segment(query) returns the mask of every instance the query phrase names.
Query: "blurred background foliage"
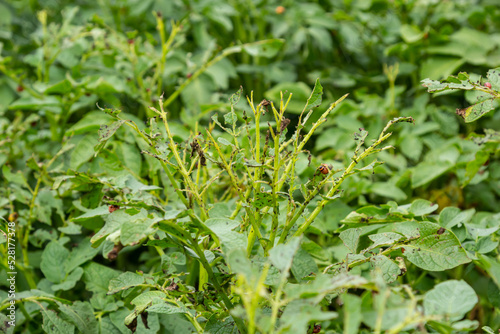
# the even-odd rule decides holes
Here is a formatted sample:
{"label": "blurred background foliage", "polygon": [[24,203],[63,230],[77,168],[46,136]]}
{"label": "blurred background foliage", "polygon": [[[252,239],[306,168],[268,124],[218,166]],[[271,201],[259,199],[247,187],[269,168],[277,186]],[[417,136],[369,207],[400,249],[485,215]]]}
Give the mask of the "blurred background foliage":
{"label": "blurred background foliage", "polygon": [[[104,185],[83,180],[73,187],[61,185],[67,173],[118,176],[126,172],[145,184],[163,186],[166,195],[174,193],[155,160],[141,154],[142,145],[130,129],[120,128],[102,156],[94,157],[99,127],[112,119],[95,106],[119,108],[124,115],[141,126],[163,92],[175,134],[180,143],[209,124],[211,114],[228,110],[228,98],[243,85],[245,95],[253,92],[256,101],[266,98],[277,103],[280,91],[292,92],[294,97],[288,109],[293,127],[316,79],[320,77],[325,93],[321,109],[344,94],[351,93],[308,147],[312,155],[312,163],[300,162],[296,169],[303,181],[311,178],[320,163],[342,166],[355,146],[352,133],[366,127],[373,139],[391,117],[412,116],[416,121],[414,126],[399,127],[391,143],[396,149],[381,153],[379,159],[386,162],[372,173],[353,176],[343,184],[345,195],[328,207],[313,226],[319,244],[332,246],[332,253],[339,248],[324,236],[338,229],[340,220],[361,205],[386,203],[391,200],[403,205],[421,197],[438,204],[440,210],[448,206],[487,212],[497,212],[500,193],[500,165],[496,145],[478,145],[469,139],[485,129],[500,130],[500,113],[489,113],[475,123],[467,124],[453,112],[469,105],[477,96],[461,93],[429,95],[419,82],[425,78],[442,79],[459,71],[466,71],[479,81],[488,69],[500,66],[500,8],[496,0],[394,0],[295,1],[253,0],[139,0],[57,1],[11,0],[0,3],[0,161],[3,176],[0,191],[0,216],[19,211],[20,227],[35,225],[40,227],[29,240],[31,264],[35,270],[39,269],[43,245],[54,238],[52,231],[66,233],[81,241],[102,225],[100,218],[81,222],[85,232],[70,219],[98,206],[107,189]],[[263,40],[271,40],[263,47],[253,45],[237,50],[231,48]],[[239,109],[250,111],[241,98]],[[126,264],[122,258],[116,266],[123,270]],[[34,282],[20,282],[29,288]]]}
{"label": "blurred background foliage", "polygon": [[[247,95],[251,89],[257,99],[265,98],[276,101],[280,91],[293,92],[294,98],[288,110],[299,113],[316,79],[321,78],[328,102],[350,92],[350,97],[338,110],[310,147],[318,161],[329,162],[342,161],[353,146],[352,133],[365,126],[374,136],[391,116],[413,116],[417,122],[416,127],[403,129],[395,145],[399,149],[382,155],[387,163],[368,181],[352,178],[345,201],[361,204],[391,199],[407,203],[414,195],[438,202],[441,207],[452,205],[490,210],[496,207],[498,177],[492,168],[469,180],[465,174],[467,164],[478,151],[477,146],[460,139],[485,128],[499,128],[499,116],[491,113],[478,122],[465,125],[453,112],[454,108],[466,106],[473,97],[457,93],[431,98],[420,85],[422,78],[441,79],[460,70],[482,74],[489,68],[500,66],[500,10],[495,1],[320,1],[316,2],[280,1],[103,1],[94,2],[34,1],[11,1],[1,4],[0,35],[2,44],[0,69],[4,75],[0,80],[0,121],[7,142],[17,144],[0,154],[0,162],[18,164],[15,169],[22,169],[24,162],[34,154],[36,162],[49,159],[68,141],[77,145],[65,163],[57,164],[59,170],[76,169],[93,156],[92,144],[97,140],[96,130],[107,116],[97,110],[96,105],[118,108],[142,120],[162,92],[168,98],[174,94],[167,107],[171,116],[178,119],[176,134],[183,139],[201,123],[206,125],[211,113],[227,109],[227,98],[242,85]],[[126,137],[114,148],[118,158],[138,176],[145,176],[149,169],[141,167],[138,147]],[[275,50],[238,52],[207,66],[222,51],[233,46],[280,37],[285,43],[272,46]],[[304,171],[306,178],[315,170],[313,166]]]}

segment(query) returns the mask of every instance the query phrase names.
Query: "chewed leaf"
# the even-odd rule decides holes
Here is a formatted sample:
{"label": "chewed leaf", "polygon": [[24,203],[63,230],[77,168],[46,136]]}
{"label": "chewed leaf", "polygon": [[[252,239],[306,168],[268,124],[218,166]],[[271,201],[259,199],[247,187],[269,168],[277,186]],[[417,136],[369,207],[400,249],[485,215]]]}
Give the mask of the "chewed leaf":
{"label": "chewed leaf", "polygon": [[493,99],[488,99],[488,100],[475,104],[467,108],[462,109],[458,109],[457,108],[456,113],[463,118],[464,118],[465,122],[468,123],[472,122],[478,119],[490,111],[494,108],[493,103]]}
{"label": "chewed leaf", "polygon": [[374,160],[374,161],[367,165],[361,168],[354,169],[357,171],[373,171],[375,167],[376,167],[380,165],[384,164],[384,162],[379,162],[381,161]]}
{"label": "chewed leaf", "polygon": [[500,142],[500,131],[496,131],[491,129],[484,129],[485,136],[480,135],[476,135],[472,137],[472,140],[478,145],[482,145],[489,142]]}
{"label": "chewed leaf", "polygon": [[97,108],[102,111],[103,111],[108,114],[112,116],[116,116],[122,111],[119,109],[115,109],[107,108],[102,108],[96,103]]}
{"label": "chewed leaf", "polygon": [[487,78],[489,83],[491,84],[492,88],[498,91],[500,90],[500,70],[498,69],[490,69],[487,74]]}
{"label": "chewed leaf", "polygon": [[458,77],[450,76],[442,82],[428,79],[421,80],[423,86],[428,88],[428,92],[435,93],[450,90],[464,90],[469,91],[466,95],[469,102],[474,104],[466,108],[456,110],[456,113],[464,119],[467,124],[478,119],[493,109],[494,105],[493,101],[500,97],[496,91],[500,90],[500,72],[496,70],[490,70],[487,75],[487,82],[483,85],[480,81],[472,82],[467,73],[459,73]]}
{"label": "chewed leaf", "polygon": [[468,77],[466,79],[460,80],[460,79],[465,77],[459,75],[459,78],[451,76],[446,79],[446,81],[442,82],[435,80],[428,79],[428,78],[421,81],[423,86],[427,88],[429,92],[439,92],[447,90],[459,89],[464,90],[470,90],[474,89],[474,85],[470,81]]}
{"label": "chewed leaf", "polygon": [[272,204],[273,198],[272,199],[272,194],[268,193],[257,193],[255,197],[255,199],[252,203],[253,206],[260,210],[261,209],[264,207],[273,205]]}
{"label": "chewed leaf", "polygon": [[121,120],[114,122],[110,125],[101,125],[101,126],[98,132],[99,139],[99,143],[107,140],[111,138],[117,130],[121,127],[124,122],[125,124],[125,120]]}
{"label": "chewed leaf", "polygon": [[96,156],[103,149],[106,143],[114,134],[125,122],[125,120],[120,120],[115,122],[114,122],[110,125],[101,125],[99,131],[98,129],[99,143],[94,147],[95,155]]}
{"label": "chewed leaf", "polygon": [[236,125],[237,120],[237,116],[235,112],[232,109],[230,112],[224,115],[224,121],[226,125],[230,125],[233,127],[237,126]]}
{"label": "chewed leaf", "polygon": [[315,86],[310,96],[307,101],[307,103],[304,109],[304,111],[308,110],[312,108],[317,107],[321,104],[322,100],[323,88],[318,78],[316,81]]}
{"label": "chewed leaf", "polygon": [[237,104],[240,99],[241,95],[243,91],[243,87],[241,86],[240,85],[240,89],[229,98],[231,107],[232,108]]}
{"label": "chewed leaf", "polygon": [[[417,238],[404,246],[406,251],[404,254],[408,260],[417,266],[425,270],[436,271],[443,271],[471,261],[468,257],[466,252],[462,247],[459,240],[452,232],[441,227],[440,225],[428,222],[406,222],[408,223],[396,224],[394,227],[397,232],[405,234],[410,233],[409,228],[414,230],[415,233],[419,233]],[[404,231],[401,229],[405,227]]]}

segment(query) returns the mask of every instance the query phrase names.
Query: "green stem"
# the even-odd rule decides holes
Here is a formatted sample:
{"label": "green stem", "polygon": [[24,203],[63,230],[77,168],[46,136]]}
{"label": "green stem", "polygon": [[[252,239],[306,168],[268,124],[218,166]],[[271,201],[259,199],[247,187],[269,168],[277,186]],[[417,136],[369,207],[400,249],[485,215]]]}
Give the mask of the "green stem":
{"label": "green stem", "polygon": [[28,243],[33,221],[33,211],[42,180],[41,174],[38,178],[36,186],[33,192],[32,202],[30,203],[28,221],[26,226],[24,230],[24,234],[23,239],[21,245],[23,257],[23,265],[26,276],[31,289],[35,289],[36,285],[31,277],[31,272],[29,263],[28,250]]}
{"label": "green stem", "polygon": [[[245,202],[246,200],[244,195],[241,191],[235,176],[234,175],[223,154],[219,146],[209,131],[206,132],[208,137],[215,147],[222,162],[221,164],[228,174],[230,178],[231,183],[235,190],[237,190],[238,195],[241,202]],[[245,207],[246,212],[249,220],[250,220],[254,232],[259,239],[264,250],[266,247],[261,235],[258,223],[256,221],[252,211],[247,207]],[[251,249],[251,245],[248,245],[248,249]]]}
{"label": "green stem", "polygon": [[[193,239],[189,233],[184,232],[182,233],[186,236],[197,255],[198,255],[199,259],[207,273],[227,309],[228,310],[232,309],[234,306],[228,297],[224,290],[223,290],[214,274],[212,268],[208,262],[203,251],[202,251],[197,242]],[[241,319],[235,317],[234,320],[238,329],[241,333],[246,333],[246,329],[245,325]]]}
{"label": "green stem", "polygon": [[204,220],[208,217],[208,213],[205,208],[204,203],[199,193],[197,188],[193,182],[190,175],[184,166],[184,162],[181,158],[177,149],[177,147],[172,134],[169,127],[167,119],[167,114],[164,109],[161,96],[160,101],[160,111],[151,107],[149,108],[159,114],[163,121],[165,129],[167,134],[168,140],[168,145],[170,150],[173,154],[180,172],[190,191],[194,196],[200,207],[202,219]]}
{"label": "green stem", "polygon": [[[187,199],[182,192],[179,187],[177,182],[172,173],[169,169],[167,163],[160,159],[158,159],[164,170],[175,191],[185,206],[189,209],[190,205]],[[159,155],[160,153],[155,147],[153,143],[145,134],[141,132],[137,125],[132,121],[126,121],[125,124],[126,124],[136,131],[137,134],[142,137],[145,141],[151,148],[156,155]]]}
{"label": "green stem", "polygon": [[170,50],[170,48],[176,36],[181,30],[180,25],[172,21],[172,29],[170,34],[168,40],[166,40],[164,23],[162,17],[156,13],[155,14],[157,22],[157,29],[160,35],[161,42],[162,46],[162,53],[157,65],[157,69],[153,77],[153,82],[157,82],[157,95],[161,95],[162,91],[162,84],[163,74],[165,67],[166,62],[166,58]]}
{"label": "green stem", "polygon": [[305,233],[306,230],[311,224],[324,207],[331,199],[327,199],[335,195],[336,192],[345,179],[351,174],[355,166],[362,160],[366,157],[374,152],[375,148],[390,137],[393,133],[385,133],[391,125],[401,122],[413,122],[413,119],[410,117],[399,117],[401,118],[396,118],[387,123],[376,142],[366,149],[361,155],[357,156],[357,152],[353,157],[351,162],[342,175],[339,180],[337,180],[329,191],[324,199],[318,203],[315,209],[311,214],[292,236],[299,236]]}
{"label": "green stem", "polygon": [[[322,123],[326,122],[326,119],[333,109],[349,95],[346,94],[340,98],[335,102],[331,104],[329,108],[321,115],[317,122],[315,122],[310,130],[299,144],[296,145],[296,149],[294,152],[294,156],[298,155],[303,149],[305,145],[312,136],[316,130]],[[292,169],[292,165],[295,163],[295,159],[292,159],[287,165],[283,174],[281,178],[278,183],[278,191],[280,191],[285,182],[287,178],[290,174]],[[306,117],[303,124],[299,124],[296,134],[294,136],[298,144],[300,131],[307,121],[308,117]]]}
{"label": "green stem", "polygon": [[267,252],[274,247],[275,240],[277,232],[279,221],[279,208],[277,196],[280,159],[279,147],[280,143],[281,129],[282,115],[284,110],[283,107],[283,101],[281,98],[280,107],[280,112],[277,118],[276,134],[273,134],[273,131],[271,127],[270,128],[271,135],[274,137],[274,166],[272,188],[273,206],[272,225],[269,240],[270,240],[266,247],[264,256],[267,256]]}

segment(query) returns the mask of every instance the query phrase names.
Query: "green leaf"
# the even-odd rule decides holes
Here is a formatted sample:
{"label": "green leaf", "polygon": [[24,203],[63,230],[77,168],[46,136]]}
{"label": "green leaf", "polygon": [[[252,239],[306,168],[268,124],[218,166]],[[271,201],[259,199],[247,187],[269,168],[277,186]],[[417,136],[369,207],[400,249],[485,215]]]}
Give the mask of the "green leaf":
{"label": "green leaf", "polygon": [[[299,299],[297,298],[305,299],[315,297],[323,297],[334,292],[338,292],[344,289],[355,288],[360,288],[366,286],[368,282],[366,279],[358,275],[354,275],[345,273],[334,275],[317,274],[317,278],[306,284],[289,284],[284,288],[288,299]],[[320,299],[316,298],[314,299],[318,300]]]}
{"label": "green leaf", "polygon": [[458,77],[449,76],[446,80],[440,82],[435,80],[427,79],[422,80],[422,86],[428,88],[428,92],[439,92],[447,90],[459,89],[464,90],[470,90],[474,89],[474,85],[470,81],[468,76],[462,76],[466,73],[460,73]]}
{"label": "green leaf", "polygon": [[398,187],[397,186],[387,182],[374,182],[369,188],[371,192],[380,196],[381,196],[393,199],[397,201],[401,201],[406,199],[407,195]]}
{"label": "green leaf", "polygon": [[235,127],[236,125],[237,120],[237,116],[235,112],[234,111],[230,111],[230,112],[225,114],[224,117],[224,121],[226,125],[231,125],[231,127]]}
{"label": "green leaf", "polygon": [[403,238],[403,235],[399,234],[400,233],[388,232],[384,232],[376,234],[372,234],[367,237],[374,242],[368,249],[369,250],[379,247],[384,246],[391,245]]}
{"label": "green leaf", "polygon": [[459,321],[452,324],[452,328],[456,331],[473,331],[479,327],[479,321],[475,320],[474,320],[464,319],[466,320]]}
{"label": "green leaf", "polygon": [[234,145],[229,142],[229,141],[222,137],[219,137],[217,140],[219,143],[225,146],[229,146],[234,147]]}
{"label": "green leaf", "polygon": [[9,182],[15,183],[21,185],[22,185],[29,189],[29,186],[27,181],[21,171],[17,171],[16,173],[12,173],[11,169],[7,165],[3,165],[2,169],[3,177]]}
{"label": "green leaf", "polygon": [[157,186],[151,185],[147,185],[139,181],[131,175],[127,174],[125,175],[120,176],[114,180],[115,186],[122,189],[126,188],[131,189],[133,193],[137,193],[142,191],[153,190],[158,190],[163,188]]}
{"label": "green leaf", "polygon": [[482,328],[486,333],[491,334],[495,334],[494,330],[491,327],[487,326],[483,326]]}
{"label": "green leaf", "polygon": [[319,270],[317,265],[314,259],[308,252],[301,248],[299,248],[294,257],[292,263],[291,272],[292,270],[293,275],[298,281],[302,281],[305,277],[317,274]]}
{"label": "green leaf", "polygon": [[103,241],[105,237],[119,230],[125,221],[129,221],[131,219],[129,215],[123,210],[117,210],[110,214],[105,217],[105,225],[91,238],[91,242],[96,248]]}
{"label": "green leaf", "polygon": [[304,107],[304,111],[317,107],[321,104],[322,100],[323,88],[320,82],[319,77],[316,81],[314,88],[309,97],[306,106]]}
{"label": "green leaf", "polygon": [[495,91],[500,91],[500,72],[498,68],[496,69],[491,69],[487,72],[487,76],[488,82],[492,85],[492,89],[497,90]]}
{"label": "green leaf", "polygon": [[125,120],[119,120],[114,122],[110,125],[109,126],[104,124],[100,126],[98,133],[98,137],[99,143],[94,147],[95,155],[93,156],[97,156],[99,152],[103,149],[107,142],[115,133],[125,122]]}
{"label": "green leaf", "polygon": [[74,333],[75,326],[63,320],[57,316],[56,312],[52,311],[53,310],[48,310],[42,307],[41,311],[43,318],[43,322],[42,327],[45,333],[52,334],[70,334]]}
{"label": "green leaf", "polygon": [[314,305],[303,300],[295,300],[287,305],[280,319],[280,325],[279,332],[284,333],[284,332],[291,333],[306,333],[308,324],[312,321],[323,321],[330,320],[337,317],[339,315],[334,312],[324,312],[319,305]]}
{"label": "green leaf", "polygon": [[[433,56],[424,61],[421,65],[420,76],[422,78],[443,78],[453,73],[465,63],[465,60],[461,58],[446,56]],[[424,87],[430,87],[425,85],[424,85]]]}
{"label": "green leaf", "polygon": [[286,244],[280,244],[271,249],[269,253],[269,259],[274,266],[278,269],[283,272],[288,272],[292,265],[293,258],[298,250],[300,246],[300,238],[293,238]]}
{"label": "green leaf", "polygon": [[147,308],[147,312],[150,313],[173,314],[177,314],[188,313],[188,310],[184,307],[179,307],[166,303],[162,302],[164,303],[154,304]]}
{"label": "green leaf", "polygon": [[44,92],[46,94],[66,94],[72,91],[73,88],[71,82],[67,79],[65,79],[48,87]]}
{"label": "green leaf", "polygon": [[94,146],[97,141],[97,137],[94,133],[90,133],[79,140],[75,147],[71,153],[70,164],[70,169],[77,169],[84,163],[91,159],[94,155]]}
{"label": "green leaf", "polygon": [[488,236],[494,233],[500,229],[500,226],[496,226],[489,228],[482,228],[482,227],[475,224],[464,224],[467,228],[467,230],[473,238],[474,239],[478,239],[476,238]]}
{"label": "green leaf", "polygon": [[81,234],[81,230],[82,226],[74,224],[74,223],[70,221],[66,226],[58,227],[58,230],[63,233],[69,235],[77,235]]}
{"label": "green leaf", "polygon": [[228,251],[233,249],[242,248],[246,249],[248,240],[244,234],[233,231],[231,231],[235,228],[240,225],[240,222],[234,220],[223,218],[211,218],[205,221],[205,225],[219,238],[222,247]]}
{"label": "green leaf", "polygon": [[415,216],[423,216],[431,213],[438,209],[438,205],[434,204],[429,201],[422,199],[418,199],[414,201],[413,201],[409,209],[409,212],[413,214]]}
{"label": "green leaf", "polygon": [[188,321],[184,315],[178,314],[171,314],[169,315],[162,315],[160,319],[163,327],[165,331],[164,334],[191,333],[197,333],[197,331],[190,321]]}
{"label": "green leaf", "polygon": [[13,103],[9,105],[9,109],[14,110],[29,110],[34,109],[32,110],[40,109],[46,107],[60,107],[61,103],[58,98],[54,96],[48,95],[50,96],[44,96],[39,98],[31,96],[23,97],[17,100]]}
{"label": "green leaf", "polygon": [[341,239],[346,247],[354,254],[358,251],[357,250],[359,242],[359,238],[361,234],[361,229],[357,228],[353,228],[344,231],[339,234],[340,239]]}
{"label": "green leaf", "polygon": [[411,134],[404,137],[400,145],[398,146],[400,147],[403,154],[409,158],[416,161],[420,158],[423,148],[423,144],[422,139],[417,136],[413,134]]}
{"label": "green leaf", "polygon": [[119,141],[114,142],[115,152],[118,157],[124,164],[127,167],[136,175],[140,175],[142,167],[142,157],[140,152],[136,146],[134,145]]}
{"label": "green leaf", "polygon": [[88,211],[83,214],[72,219],[75,222],[85,221],[85,220],[105,215],[109,214],[109,207],[106,205],[104,205],[99,207]]}
{"label": "green leaf", "polygon": [[394,262],[384,255],[377,255],[370,258],[370,262],[374,265],[375,268],[380,268],[383,278],[387,283],[391,283],[395,281],[401,273],[399,266]]}
{"label": "green leaf", "polygon": [[344,328],[343,333],[348,334],[357,334],[362,320],[361,306],[362,302],[361,298],[355,295],[345,293],[342,297],[344,304]]}
{"label": "green leaf", "polygon": [[436,285],[432,290],[431,290],[426,293],[424,297],[424,311],[426,315],[440,315],[444,316],[451,321],[454,321],[462,319],[466,313],[470,311],[478,302],[478,298],[473,288],[468,285],[465,281],[449,280]]}
{"label": "green leaf", "polygon": [[99,325],[99,333],[119,334],[123,333],[112,323],[111,319],[108,316],[104,316],[100,318]]}
{"label": "green leaf", "polygon": [[113,294],[141,284],[145,284],[145,280],[144,276],[135,273],[129,272],[124,272],[117,277],[113,279],[109,282],[109,290],[108,294]]}
{"label": "green leaf", "polygon": [[383,290],[378,294],[374,294],[370,291],[365,292],[362,297],[362,321],[373,330],[376,326],[377,322],[381,317],[380,329],[385,330],[392,328],[404,321],[409,309],[408,304],[409,302],[401,295],[393,293],[389,294],[387,290]]}
{"label": "green leaf", "polygon": [[156,222],[157,220],[147,218],[135,219],[133,217],[129,220],[124,222],[121,227],[120,232],[120,240],[123,245],[135,245],[150,235],[153,235],[156,231],[156,229],[152,227]]}
{"label": "green leaf", "polygon": [[130,303],[136,307],[135,309],[137,312],[136,314],[141,312],[147,308],[149,304],[164,303],[163,297],[164,299],[166,296],[165,292],[159,291],[147,291],[142,293],[133,299]]}
{"label": "green leaf", "polygon": [[228,317],[220,320],[218,314],[213,314],[209,319],[204,329],[204,333],[209,334],[238,334],[239,332],[232,317]]}
{"label": "green leaf", "polygon": [[84,267],[84,275],[83,279],[86,284],[87,290],[97,293],[107,293],[108,291],[109,282],[120,275],[120,272],[103,265],[92,262]]}
{"label": "green leaf", "polygon": [[83,273],[83,269],[80,267],[78,267],[70,273],[65,277],[63,282],[59,284],[55,284],[50,287],[54,291],[58,291],[60,290],[67,291],[74,288],[76,284],[80,279],[81,278]]}
{"label": "green leaf", "polygon": [[237,92],[232,95],[231,96],[229,100],[230,102],[231,107],[234,108],[235,105],[239,102],[241,95],[243,91],[243,87],[241,85],[240,88]]}
{"label": "green leaf", "polygon": [[66,260],[64,264],[65,271],[68,273],[82,264],[94,258],[100,250],[93,248],[88,238],[83,238],[77,247],[73,248],[69,256]]}
{"label": "green leaf", "polygon": [[394,225],[395,231],[405,234],[412,230],[419,235],[418,239],[413,240],[404,246],[405,250],[404,256],[411,262],[417,266],[425,270],[436,271],[441,271],[453,268],[461,264],[468,263],[471,261],[467,256],[466,252],[462,247],[456,236],[450,231],[446,230],[443,232],[440,225],[428,222],[407,222]]}
{"label": "green leaf", "polygon": [[253,283],[258,276],[258,272],[250,260],[247,258],[245,249],[235,249],[228,253],[228,263],[233,272],[243,275],[248,283]]}
{"label": "green leaf", "polygon": [[487,152],[483,150],[481,150],[476,153],[475,158],[475,159],[467,163],[465,175],[465,178],[461,184],[462,188],[469,184],[470,182],[479,171],[482,166],[487,162],[490,156],[490,152]]}
{"label": "green leaf", "polygon": [[84,334],[93,334],[98,332],[98,325],[96,319],[94,315],[94,311],[90,303],[86,302],[77,301],[73,303],[75,304],[69,306],[62,303],[58,302],[59,310],[69,318],[71,322],[75,324],[77,329]]}
{"label": "green leaf", "polygon": [[42,254],[41,259],[40,268],[42,272],[47,279],[53,283],[62,283],[66,275],[66,272],[63,264],[64,264],[68,257],[70,252],[62,245],[56,241],[51,241],[45,248]]}
{"label": "green leaf", "polygon": [[457,208],[453,207],[445,207],[441,212],[439,216],[439,224],[447,229],[451,229],[453,227],[457,226],[461,227],[463,223],[468,223],[472,218],[475,213],[475,209],[471,209],[463,211]]}
{"label": "green leaf", "polygon": [[400,28],[400,32],[401,36],[405,42],[410,44],[418,41],[422,39],[425,33],[419,30],[418,26],[413,25],[403,24]]}
{"label": "green leaf", "polygon": [[469,123],[474,121],[478,119],[490,111],[494,109],[493,99],[490,99],[473,105],[467,108],[463,109],[457,109],[457,114],[458,114],[463,117],[466,123]]}
{"label": "green leaf", "polygon": [[95,111],[88,113],[80,120],[74,124],[65,132],[65,136],[78,135],[78,134],[94,132],[98,130],[102,124],[109,123],[115,119],[111,116],[106,114],[100,111]]}
{"label": "green leaf", "polygon": [[479,253],[478,257],[483,269],[485,269],[491,278],[500,289],[500,262],[494,258],[480,254]]}
{"label": "green leaf", "polygon": [[245,44],[242,45],[244,51],[253,56],[256,57],[272,58],[277,54],[284,44],[284,40],[280,39],[268,39],[270,40],[265,40],[257,42]]}
{"label": "green leaf", "polygon": [[478,252],[482,254],[486,254],[496,249],[497,249],[498,245],[499,245],[499,241],[493,241],[490,235],[486,237],[483,237],[478,240],[477,245],[477,252]]}
{"label": "green leaf", "polygon": [[430,182],[443,174],[447,171],[454,165],[448,162],[435,163],[437,162],[423,162],[413,168],[411,180],[413,189],[420,187]]}

